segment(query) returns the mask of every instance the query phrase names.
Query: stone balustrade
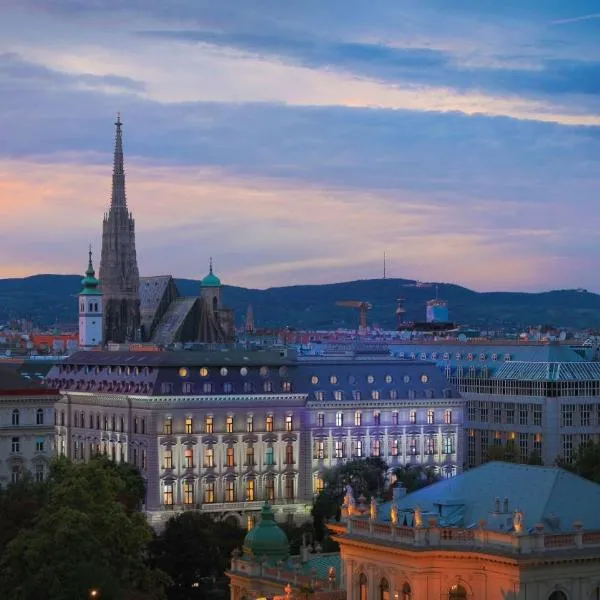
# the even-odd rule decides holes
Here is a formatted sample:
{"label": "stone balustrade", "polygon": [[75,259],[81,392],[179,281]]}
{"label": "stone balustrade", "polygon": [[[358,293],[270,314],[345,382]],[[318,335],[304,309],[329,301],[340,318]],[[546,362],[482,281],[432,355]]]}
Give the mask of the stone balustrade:
{"label": "stone balustrade", "polygon": [[571,532],[545,532],[543,524],[538,524],[531,530],[520,532],[503,532],[484,528],[485,525],[472,528],[444,527],[438,525],[433,519],[427,526],[417,527],[401,526],[390,522],[374,521],[365,516],[347,518],[345,522],[347,537],[366,537],[400,545],[424,547],[435,549],[460,549],[497,551],[515,554],[528,554],[557,551],[574,550],[595,547],[600,547],[600,531],[584,531],[581,523],[576,521]]}

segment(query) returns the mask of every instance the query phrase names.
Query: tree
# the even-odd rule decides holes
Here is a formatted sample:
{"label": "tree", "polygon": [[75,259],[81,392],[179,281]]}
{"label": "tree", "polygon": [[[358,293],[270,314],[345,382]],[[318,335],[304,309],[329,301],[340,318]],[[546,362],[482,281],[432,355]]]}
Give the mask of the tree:
{"label": "tree", "polygon": [[206,594],[206,586],[202,584],[208,579],[221,579],[229,565],[231,553],[236,548],[241,546],[246,533],[243,529],[227,522],[217,522],[211,516],[195,512],[183,512],[168,521],[163,532],[155,538],[150,547],[152,563],[171,577],[172,583],[168,590],[168,597],[172,600],[189,600],[204,598]]}
{"label": "tree", "polygon": [[90,589],[99,589],[103,600],[121,600],[134,591],[147,592],[149,598],[158,599],[163,597],[162,591],[167,578],[159,571],[148,566],[145,559],[147,545],[153,535],[142,513],[129,511],[122,498],[127,495],[128,482],[119,469],[107,464],[107,459],[99,458],[79,466],[60,460],[53,467],[47,487],[47,498],[28,527],[23,528],[8,545],[0,559],[0,596],[20,600],[43,597],[47,600],[67,600],[87,597]]}
{"label": "tree", "polygon": [[387,464],[379,457],[370,457],[362,459],[356,459],[339,466],[333,467],[323,474],[324,488],[317,496],[313,504],[312,513],[316,538],[322,540],[325,534],[324,521],[334,516],[339,519],[340,510],[345,491],[347,485],[351,485],[356,497],[363,495],[367,498],[374,496],[380,496],[383,492],[385,477],[387,470]]}
{"label": "tree", "polygon": [[543,465],[542,460],[540,452],[537,450],[533,450],[529,455],[527,462],[528,465]]}
{"label": "tree", "polygon": [[440,480],[434,469],[421,466],[406,465],[394,469],[393,473],[395,480],[399,483],[410,493]]}
{"label": "tree", "polygon": [[580,446],[574,458],[573,463],[568,464],[563,461],[557,461],[558,466],[596,483],[600,483],[600,443],[595,443],[591,441]]}

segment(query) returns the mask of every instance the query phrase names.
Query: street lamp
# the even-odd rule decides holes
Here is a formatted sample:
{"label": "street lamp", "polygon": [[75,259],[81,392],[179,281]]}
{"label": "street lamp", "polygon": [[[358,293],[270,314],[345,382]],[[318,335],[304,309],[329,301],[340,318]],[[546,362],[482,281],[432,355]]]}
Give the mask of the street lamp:
{"label": "street lamp", "polygon": [[99,599],[100,597],[100,592],[98,589],[94,588],[89,590],[89,598],[92,599]]}

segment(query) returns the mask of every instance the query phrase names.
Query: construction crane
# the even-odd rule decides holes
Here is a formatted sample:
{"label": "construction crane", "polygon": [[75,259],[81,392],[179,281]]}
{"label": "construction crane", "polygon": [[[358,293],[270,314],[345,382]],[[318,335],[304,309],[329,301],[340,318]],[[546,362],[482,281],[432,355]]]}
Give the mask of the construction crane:
{"label": "construction crane", "polygon": [[367,312],[373,308],[372,304],[366,301],[344,300],[342,301],[337,301],[335,305],[346,307],[359,309],[360,313],[360,330],[367,330]]}

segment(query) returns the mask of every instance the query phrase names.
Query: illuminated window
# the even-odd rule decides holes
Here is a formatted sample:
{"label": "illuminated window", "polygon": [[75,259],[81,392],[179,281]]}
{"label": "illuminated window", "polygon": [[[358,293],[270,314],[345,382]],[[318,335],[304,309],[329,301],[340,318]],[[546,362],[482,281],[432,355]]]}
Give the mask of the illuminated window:
{"label": "illuminated window", "polygon": [[359,458],[363,457],[363,444],[362,440],[356,440],[355,445],[355,456]]}
{"label": "illuminated window", "polygon": [[332,385],[334,385],[338,383],[338,379],[336,375],[331,375],[329,380]]}
{"label": "illuminated window", "polygon": [[391,448],[391,455],[393,456],[397,456],[400,454],[400,450],[399,441],[398,439],[392,439]]}
{"label": "illuminated window", "polygon": [[379,585],[379,600],[390,600],[390,587],[388,581],[384,578],[382,578]]}
{"label": "illuminated window", "polygon": [[227,376],[228,372],[228,369],[224,367],[223,366],[220,370],[221,377],[222,376]]}
{"label": "illuminated window", "polygon": [[316,459],[324,459],[326,456],[325,443],[322,439],[317,441],[316,442],[315,440],[313,457]]}
{"label": "illuminated window", "polygon": [[385,382],[388,384],[392,383],[393,379],[393,377],[389,374],[385,376]]}
{"label": "illuminated window", "polygon": [[247,418],[246,431],[250,433],[253,432],[253,426],[254,420],[253,416],[248,416]]}
{"label": "illuminated window", "polygon": [[163,502],[165,506],[171,506],[174,504],[173,489],[173,483],[165,483],[163,490]]}
{"label": "illuminated window", "polygon": [[285,392],[291,392],[292,390],[292,382],[287,380],[282,382],[282,390]]}
{"label": "illuminated window", "polygon": [[436,437],[431,435],[432,436],[427,436],[426,441],[425,454],[428,455],[432,455],[436,453]]}
{"label": "illuminated window", "polygon": [[209,372],[208,373],[208,369],[204,367],[202,367],[199,372],[199,373],[201,377],[207,377]]}
{"label": "illuminated window", "polygon": [[193,460],[193,450],[190,448],[186,448],[184,452],[184,467],[189,469],[194,467]]}
{"label": "illuminated window", "polygon": [[233,433],[234,429],[234,421],[233,416],[230,416],[226,417],[226,432],[229,433]]}
{"label": "illuminated window", "polygon": [[452,424],[452,410],[450,409],[446,409],[444,413],[444,420],[445,424]]}
{"label": "illuminated window", "polygon": [[454,437],[452,436],[446,436],[443,441],[443,450],[444,454],[454,454],[455,450],[454,449]]}
{"label": "illuminated window", "polygon": [[315,489],[316,493],[321,493],[324,489],[324,482],[323,478],[319,476],[319,477],[316,478],[315,483]]}
{"label": "illuminated window", "polygon": [[311,378],[311,382],[313,385],[317,385],[319,382],[319,380],[318,376],[314,375]]}
{"label": "illuminated window", "polygon": [[225,494],[225,502],[236,502],[236,494],[235,479],[229,479],[226,481]]}
{"label": "illuminated window", "polygon": [[245,367],[241,367],[240,369],[240,373],[242,376],[246,376],[248,373],[248,369]]}
{"label": "illuminated window", "polygon": [[404,383],[410,383],[411,380],[410,375],[406,374],[408,375],[404,375],[403,379]]}
{"label": "illuminated window", "polygon": [[430,380],[429,379],[428,375],[424,374],[422,374],[420,379],[422,383],[426,383]]}
{"label": "illuminated window", "polygon": [[246,500],[249,501],[254,501],[255,499],[255,480],[253,479],[248,479],[246,482]]}
{"label": "illuminated window", "polygon": [[204,502],[209,504],[215,502],[215,481],[207,481],[204,485]]}
{"label": "illuminated window", "polygon": [[341,390],[335,390],[334,393],[334,400],[339,401],[343,401],[343,391]]}
{"label": "illuminated window", "polygon": [[187,377],[189,373],[187,368],[186,368],[183,367],[179,369],[179,376],[183,378]]}
{"label": "illuminated window", "polygon": [[189,480],[185,480],[183,484],[183,496],[184,496],[183,500],[185,505],[194,505],[194,486],[193,481]]}
{"label": "illuminated window", "polygon": [[399,425],[399,414],[397,411],[393,411],[395,412],[392,412],[392,425],[396,425],[395,426]]}
{"label": "illuminated window", "polygon": [[373,415],[373,424],[379,426],[381,423],[381,413],[379,412],[374,412]]}
{"label": "illuminated window", "polygon": [[273,477],[267,477],[265,481],[265,497],[266,501],[271,502],[275,502],[275,482]]}
{"label": "illuminated window", "polygon": [[235,465],[235,461],[234,448],[232,447],[228,447],[227,449],[227,453],[226,466],[229,467],[234,467]]}
{"label": "illuminated window", "polygon": [[323,427],[325,424],[325,414],[323,413],[318,413],[317,416],[317,426],[319,427]]}
{"label": "illuminated window", "polygon": [[338,440],[336,441],[335,442],[335,458],[345,458],[345,445],[343,441],[339,440]]}
{"label": "illuminated window", "polygon": [[205,451],[205,467],[207,468],[211,468],[215,466],[214,459],[214,450],[212,446],[208,446]]}
{"label": "illuminated window", "polygon": [[337,412],[336,415],[336,426],[341,427],[343,426],[343,413],[341,412]]}
{"label": "illuminated window", "polygon": [[193,421],[192,417],[186,417],[185,422],[185,430],[184,430],[186,434],[192,434],[193,432]]}
{"label": "illuminated window", "polygon": [[265,464],[268,466],[272,466],[275,464],[274,461],[274,449],[272,446],[268,446],[265,451]]}
{"label": "illuminated window", "polygon": [[368,582],[367,578],[365,574],[361,573],[359,576],[359,589],[358,600],[368,600]]}
{"label": "illuminated window", "polygon": [[374,439],[372,443],[372,456],[376,457],[381,455],[381,443],[379,439]]}
{"label": "illuminated window", "polygon": [[287,415],[285,418],[285,430],[289,432],[289,431],[293,431],[293,418],[291,415]]}
{"label": "illuminated window", "polygon": [[435,422],[435,411],[431,409],[430,408],[427,412],[427,424],[434,424]]}
{"label": "illuminated window", "polygon": [[266,432],[271,432],[273,431],[273,427],[274,417],[271,415],[267,415],[266,419],[265,428]]}
{"label": "illuminated window", "polygon": [[409,423],[412,424],[416,424],[417,422],[417,411],[415,410],[410,410],[409,413]]}
{"label": "illuminated window", "polygon": [[294,476],[290,474],[287,474],[285,480],[285,489],[286,499],[289,500],[293,500],[294,498]]}
{"label": "illuminated window", "polygon": [[371,393],[371,398],[374,400],[379,400],[380,398],[380,392],[377,390],[372,390]]}
{"label": "illuminated window", "polygon": [[213,432],[214,426],[214,418],[211,416],[207,416],[205,419],[205,433],[210,434],[214,433]]}
{"label": "illuminated window", "polygon": [[396,389],[393,389],[389,390],[389,395],[390,399],[395,400],[398,398],[398,390]]}
{"label": "illuminated window", "polygon": [[356,426],[361,426],[362,422],[362,415],[361,411],[355,411],[354,420],[355,427]]}
{"label": "illuminated window", "polygon": [[252,445],[248,445],[246,449],[246,466],[253,466],[255,465],[254,452],[254,448]]}
{"label": "illuminated window", "polygon": [[261,368],[260,366],[259,372],[262,377],[267,377],[269,373],[269,371],[268,367],[264,366],[262,366]]}
{"label": "illuminated window", "polygon": [[171,469],[173,468],[172,455],[172,450],[169,448],[164,450],[164,469]]}
{"label": "illuminated window", "polygon": [[263,389],[265,393],[271,393],[273,390],[273,385],[271,381],[265,381],[263,384]]}
{"label": "illuminated window", "polygon": [[413,437],[409,439],[409,454],[414,455],[418,454],[417,453],[417,439]]}
{"label": "illuminated window", "polygon": [[358,390],[353,390],[352,394],[353,400],[358,401],[362,400],[361,399],[361,392]]}
{"label": "illuminated window", "polygon": [[373,375],[368,375],[367,380],[368,383],[370,384],[374,383],[375,379]]}

